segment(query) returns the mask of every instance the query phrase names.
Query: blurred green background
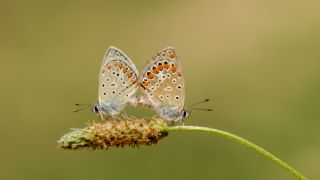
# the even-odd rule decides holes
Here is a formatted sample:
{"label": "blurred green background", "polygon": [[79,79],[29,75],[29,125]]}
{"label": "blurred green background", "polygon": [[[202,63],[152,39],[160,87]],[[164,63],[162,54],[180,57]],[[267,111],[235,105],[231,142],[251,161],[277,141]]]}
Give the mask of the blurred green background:
{"label": "blurred green background", "polygon": [[[83,127],[86,120],[97,118],[94,114],[87,110],[76,114],[72,112],[74,103],[92,103],[97,100],[98,80],[98,72],[104,53],[108,46],[115,45],[128,54],[139,69],[143,69],[146,62],[160,50],[169,45],[175,47],[183,66],[186,80],[186,105],[207,98],[214,99],[205,106],[213,108],[213,112],[194,111],[190,119],[186,120],[186,125],[197,125],[213,127],[229,131],[253,141],[276,155],[300,171],[311,179],[320,179],[320,116],[319,112],[320,88],[320,2],[315,0],[299,1],[256,1],[252,0],[238,1],[207,0],[191,1],[150,1],[144,0],[128,1],[35,1],[1,1],[0,12],[0,39],[1,119],[0,179],[154,179],[269,179],[293,179],[295,178],[270,161],[243,146],[221,137],[200,133],[183,132],[172,133],[158,144],[150,147],[116,149],[112,148],[106,151],[65,151],[56,148],[56,141],[72,127]],[[154,115],[152,111],[141,108],[129,108],[127,112],[141,117]]]}

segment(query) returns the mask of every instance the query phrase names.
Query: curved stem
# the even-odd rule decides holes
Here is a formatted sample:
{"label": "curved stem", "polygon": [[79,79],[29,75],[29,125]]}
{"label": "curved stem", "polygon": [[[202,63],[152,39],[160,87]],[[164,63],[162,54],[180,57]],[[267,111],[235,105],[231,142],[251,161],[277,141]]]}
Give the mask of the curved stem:
{"label": "curved stem", "polygon": [[226,137],[242,144],[248,147],[249,148],[254,150],[263,155],[277,164],[293,175],[299,179],[303,180],[307,180],[307,178],[286,163],[279,159],[279,158],[260,147],[249,141],[234,134],[224,131],[212,128],[193,126],[175,126],[173,127],[167,127],[166,130],[169,131],[195,131],[211,133],[211,134],[215,134]]}

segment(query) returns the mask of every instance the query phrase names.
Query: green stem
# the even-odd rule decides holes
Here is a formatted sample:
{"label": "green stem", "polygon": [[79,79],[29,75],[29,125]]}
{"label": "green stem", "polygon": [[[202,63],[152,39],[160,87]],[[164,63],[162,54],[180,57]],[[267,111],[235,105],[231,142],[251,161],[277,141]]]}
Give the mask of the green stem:
{"label": "green stem", "polygon": [[307,178],[286,163],[279,159],[279,158],[260,147],[249,141],[245,139],[231,133],[224,131],[212,128],[203,127],[191,126],[176,126],[172,127],[167,127],[166,130],[169,131],[194,131],[205,132],[220,135],[233,140],[242,144],[248,147],[249,148],[254,150],[263,155],[277,164],[293,175],[299,179],[303,180],[307,180]]}

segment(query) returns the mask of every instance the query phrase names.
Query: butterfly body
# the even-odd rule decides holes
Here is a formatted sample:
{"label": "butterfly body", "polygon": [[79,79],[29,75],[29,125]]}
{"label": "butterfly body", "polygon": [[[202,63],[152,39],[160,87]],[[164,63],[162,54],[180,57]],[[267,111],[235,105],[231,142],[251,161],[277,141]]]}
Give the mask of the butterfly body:
{"label": "butterfly body", "polygon": [[170,47],[168,47],[158,53],[156,57],[149,61],[142,74],[140,78],[140,86],[143,90],[150,104],[160,117],[168,121],[172,121],[174,122],[181,121],[189,115],[188,111],[184,107],[185,92],[184,88],[185,84],[180,63],[174,49]]}
{"label": "butterfly body", "polygon": [[138,72],[135,66],[129,57],[120,50],[115,47],[111,46],[107,50],[102,63],[101,68],[99,72],[99,92],[98,103],[93,107],[93,111],[99,113],[101,118],[104,119],[109,116],[115,116],[121,113],[121,112],[136,92],[137,88]]}

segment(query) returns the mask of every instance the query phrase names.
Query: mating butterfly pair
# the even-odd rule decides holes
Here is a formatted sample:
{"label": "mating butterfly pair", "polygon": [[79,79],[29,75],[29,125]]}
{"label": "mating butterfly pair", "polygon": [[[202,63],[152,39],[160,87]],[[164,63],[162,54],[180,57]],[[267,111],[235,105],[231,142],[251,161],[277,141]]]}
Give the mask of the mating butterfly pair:
{"label": "mating butterfly pair", "polygon": [[[174,49],[171,47],[166,48],[158,53],[157,56],[150,60],[140,76],[133,62],[127,55],[117,48],[110,46],[106,52],[99,74],[99,93],[98,102],[92,109],[97,113],[99,113],[101,118],[104,119],[109,116],[115,116],[121,113],[128,103],[135,106],[139,104],[153,108],[162,119],[173,122],[181,121],[189,116],[189,111],[184,108],[185,91],[184,88],[185,85],[180,63]],[[140,97],[134,96],[139,87],[143,90],[144,96]]]}

